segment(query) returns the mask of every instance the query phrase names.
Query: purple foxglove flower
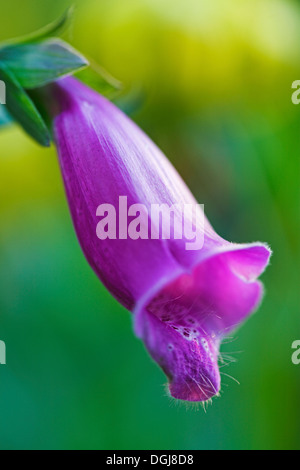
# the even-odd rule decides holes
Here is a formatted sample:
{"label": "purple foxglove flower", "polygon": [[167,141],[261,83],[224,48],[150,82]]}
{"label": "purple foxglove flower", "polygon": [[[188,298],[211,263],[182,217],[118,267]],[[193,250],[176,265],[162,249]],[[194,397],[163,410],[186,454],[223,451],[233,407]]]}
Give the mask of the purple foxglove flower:
{"label": "purple foxglove flower", "polygon": [[[184,213],[184,218],[189,220],[204,237],[204,243],[201,249],[187,249],[187,238],[165,237],[160,235],[152,239],[141,237],[137,239],[126,238],[120,227],[115,228],[113,237],[100,239],[96,232],[100,214],[96,209],[102,204],[109,204],[118,209],[121,195],[128,205],[141,204],[151,212],[151,204],[165,204],[171,206],[176,204],[197,206],[196,201],[185,184],[165,156],[145,134],[124,114],[110,102],[72,77],[61,80],[51,87],[51,94],[56,103],[53,121],[53,129],[67,196],[75,229],[82,249],[89,263],[107,288],[120,303],[133,312],[135,332],[144,342],[153,359],[159,364],[168,377],[170,393],[174,398],[191,401],[204,401],[217,394],[220,388],[220,375],[218,365],[219,346],[223,337],[234,329],[256,309],[262,297],[262,285],[257,279],[267,266],[270,255],[270,249],[262,243],[240,244],[230,243],[216,234],[205,217],[200,220],[194,215]],[[182,215],[179,210],[174,219]]]}

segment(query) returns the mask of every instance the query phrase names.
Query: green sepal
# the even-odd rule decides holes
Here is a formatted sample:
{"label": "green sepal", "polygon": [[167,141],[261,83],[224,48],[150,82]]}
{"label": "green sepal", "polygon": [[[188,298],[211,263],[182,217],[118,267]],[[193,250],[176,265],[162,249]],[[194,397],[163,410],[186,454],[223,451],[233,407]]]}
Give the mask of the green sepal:
{"label": "green sepal", "polygon": [[59,39],[50,39],[39,43],[22,44],[13,46],[9,46],[0,50],[0,61],[6,64],[18,81],[20,85],[27,89],[33,89],[47,84],[56,80],[61,77],[75,72],[87,66],[88,64],[87,60],[73,48],[63,41]]}
{"label": "green sepal", "polygon": [[29,135],[34,138],[37,142],[43,146],[50,146],[51,138],[44,120],[26,91],[22,87],[13,73],[5,64],[0,62],[0,80],[4,81],[6,88],[6,104],[7,110],[14,120],[18,122]]}

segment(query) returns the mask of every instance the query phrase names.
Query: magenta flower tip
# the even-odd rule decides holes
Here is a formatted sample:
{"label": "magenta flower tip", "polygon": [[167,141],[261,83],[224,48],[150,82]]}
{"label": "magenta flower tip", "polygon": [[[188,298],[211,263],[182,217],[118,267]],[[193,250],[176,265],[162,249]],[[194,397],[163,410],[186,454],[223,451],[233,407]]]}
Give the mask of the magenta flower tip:
{"label": "magenta flower tip", "polygon": [[[53,121],[54,133],[67,196],[75,229],[83,251],[88,261],[98,276],[112,294],[127,308],[133,312],[135,332],[144,342],[151,356],[160,366],[168,377],[170,393],[174,398],[190,401],[206,401],[220,391],[220,375],[218,365],[219,347],[223,337],[239,326],[258,306],[262,297],[262,285],[257,279],[267,266],[271,252],[265,244],[259,243],[237,245],[228,242],[217,235],[199,207],[193,215],[180,209],[182,204],[191,207],[198,206],[190,191],[167,159],[155,145],[133,122],[111,103],[73,78],[67,78],[58,82],[52,90],[58,104]],[[201,249],[187,249],[188,236],[164,238],[160,233],[151,240],[146,237],[150,226],[155,225],[151,209],[153,204],[180,205],[174,214],[173,229],[177,220],[190,223],[203,238]],[[135,232],[136,237],[126,238],[112,218],[112,237],[103,233],[99,217],[113,208],[111,215],[120,204],[120,197],[131,209],[142,204],[146,214],[139,233]]]}
{"label": "magenta flower tip", "polygon": [[170,394],[175,398],[190,401],[206,401],[220,391],[220,377],[218,363],[219,348],[222,338],[234,330],[252,313],[257,309],[262,297],[263,289],[262,284],[256,280],[268,263],[271,253],[268,247],[260,243],[251,245],[226,245],[216,253],[208,253],[206,258],[193,268],[192,272],[180,274],[173,280],[157,288],[155,293],[151,293],[150,298],[142,299],[135,311],[135,329],[137,336],[143,339],[153,359],[160,364],[170,381]]}

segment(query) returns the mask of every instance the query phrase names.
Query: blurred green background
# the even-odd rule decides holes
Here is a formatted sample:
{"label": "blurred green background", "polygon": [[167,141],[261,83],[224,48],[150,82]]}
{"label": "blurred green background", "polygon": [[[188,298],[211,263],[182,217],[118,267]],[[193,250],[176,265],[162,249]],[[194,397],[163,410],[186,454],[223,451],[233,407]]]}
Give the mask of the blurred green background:
{"label": "blurred green background", "polygon": [[[167,397],[164,386],[165,376],[149,357],[142,343],[133,336],[131,316],[105,290],[85,261],[74,234],[64,195],[55,149],[43,150],[15,126],[0,132],[0,337],[7,345],[7,366],[0,366],[0,449],[290,449],[300,448],[300,367],[291,363],[292,341],[300,339],[299,246],[300,108],[291,103],[291,83],[300,78],[300,2],[277,0],[78,0],[73,26],[64,37],[85,54],[93,58],[124,83],[128,96],[137,102],[132,117],[165,152],[189,185],[218,233],[229,240],[238,242],[267,241],[274,251],[271,265],[263,276],[266,294],[261,308],[221,349],[238,361],[220,369],[239,381],[240,385],[226,375],[222,375],[222,393],[207,410],[178,403]],[[1,23],[0,40],[35,30],[59,16],[70,3],[62,0],[0,0]]]}

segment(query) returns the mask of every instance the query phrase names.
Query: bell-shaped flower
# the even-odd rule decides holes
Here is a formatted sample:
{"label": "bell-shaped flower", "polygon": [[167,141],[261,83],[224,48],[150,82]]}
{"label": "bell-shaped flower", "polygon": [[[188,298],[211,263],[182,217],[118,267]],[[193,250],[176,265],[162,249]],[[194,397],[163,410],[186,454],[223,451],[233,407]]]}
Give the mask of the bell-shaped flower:
{"label": "bell-shaped flower", "polygon": [[[113,104],[74,78],[65,78],[50,87],[53,118],[53,130],[70,210],[79,242],[88,261],[100,279],[116,299],[133,313],[135,332],[144,342],[149,352],[168,377],[170,393],[174,398],[191,401],[204,401],[217,394],[220,388],[220,375],[218,365],[219,348],[222,338],[238,326],[258,307],[264,290],[257,279],[267,266],[270,255],[270,249],[262,243],[238,244],[228,242],[215,233],[195,199],[170,162],[144,132]],[[173,207],[167,237],[159,223],[167,215],[169,207]],[[156,210],[163,207],[159,217]],[[187,232],[181,229],[188,226]]]}

